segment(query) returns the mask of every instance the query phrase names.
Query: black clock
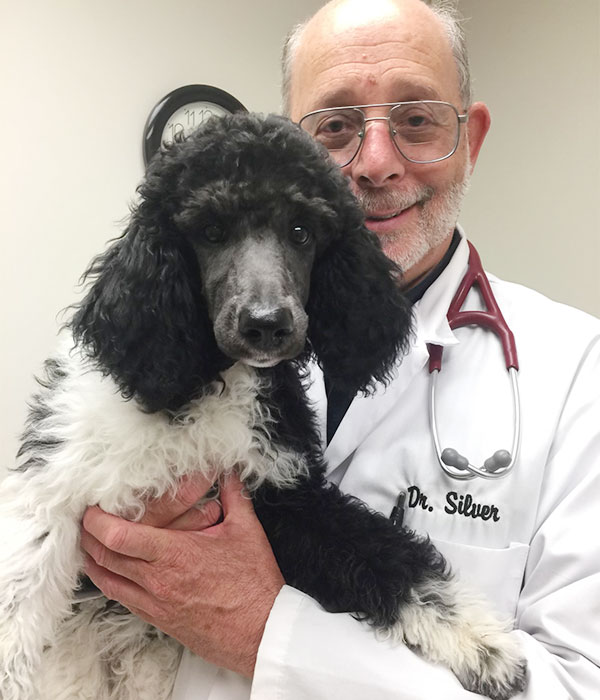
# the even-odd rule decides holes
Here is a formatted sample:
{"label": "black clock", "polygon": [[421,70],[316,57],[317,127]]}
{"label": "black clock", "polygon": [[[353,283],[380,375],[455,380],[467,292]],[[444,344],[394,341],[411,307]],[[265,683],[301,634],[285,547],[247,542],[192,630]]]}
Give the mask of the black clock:
{"label": "black clock", "polygon": [[153,156],[160,148],[163,143],[171,143],[177,135],[187,136],[196,128],[212,115],[220,116],[238,111],[247,111],[243,104],[234,97],[225,91],[215,87],[207,85],[194,84],[181,87],[174,90],[161,99],[152,110],[144,127],[143,146],[144,163],[147,165]]}

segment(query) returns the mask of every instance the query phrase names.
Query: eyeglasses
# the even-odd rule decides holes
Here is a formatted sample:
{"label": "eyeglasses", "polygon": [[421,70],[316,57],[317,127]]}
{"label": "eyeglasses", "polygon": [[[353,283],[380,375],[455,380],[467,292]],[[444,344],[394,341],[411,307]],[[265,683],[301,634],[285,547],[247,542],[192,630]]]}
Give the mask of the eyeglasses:
{"label": "eyeglasses", "polygon": [[[459,114],[457,109],[451,104],[439,101],[414,101],[410,102],[390,103],[352,106],[318,110],[308,113],[300,120],[299,125],[317,141],[325,146],[334,160],[342,167],[348,165],[358,154],[366,132],[366,124],[370,121],[387,121],[391,139],[402,156],[412,163],[434,163],[448,158],[454,154],[458,146],[460,135],[460,125],[467,122],[469,114]],[[387,116],[367,117],[363,109],[377,107],[391,107]]]}

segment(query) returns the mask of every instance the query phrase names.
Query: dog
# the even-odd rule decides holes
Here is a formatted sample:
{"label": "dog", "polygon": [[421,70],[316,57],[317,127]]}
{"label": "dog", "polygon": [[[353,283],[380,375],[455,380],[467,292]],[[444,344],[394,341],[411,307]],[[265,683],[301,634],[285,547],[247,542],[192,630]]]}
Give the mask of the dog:
{"label": "dog", "polygon": [[178,643],[105,598],[77,596],[83,560],[78,544],[79,525],[86,506],[98,503],[104,510],[133,519],[143,515],[145,499],[174,491],[180,477],[198,470],[217,479],[235,470],[246,485],[286,582],[313,597],[330,612],[347,611],[434,661],[448,664],[466,688],[498,700],[505,700],[524,687],[525,665],[517,645],[504,627],[455,583],[444,559],[430,543],[326,483],[320,436],[305,394],[309,362],[317,361],[334,387],[354,395],[390,381],[411,336],[411,312],[399,289],[399,270],[383,255],[338,167],[306,133],[283,117],[240,114],[210,120],[189,138],[164,149],[150,164],[125,233],[89,265],[86,296],[75,308],[57,353],[47,361],[39,392],[34,398],[16,464],[0,487],[0,697],[4,700],[60,699],[162,700],[170,697],[182,647]]}

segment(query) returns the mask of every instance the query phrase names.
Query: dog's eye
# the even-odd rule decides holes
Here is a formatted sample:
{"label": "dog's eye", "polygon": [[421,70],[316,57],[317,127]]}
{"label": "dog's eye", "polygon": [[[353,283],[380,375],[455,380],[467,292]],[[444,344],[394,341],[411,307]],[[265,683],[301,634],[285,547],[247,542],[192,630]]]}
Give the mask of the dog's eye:
{"label": "dog's eye", "polygon": [[218,243],[222,242],[226,239],[227,235],[225,230],[216,225],[212,224],[203,228],[202,233],[204,239],[211,243]]}
{"label": "dog's eye", "polygon": [[293,243],[300,245],[304,245],[308,243],[311,238],[311,234],[309,230],[302,226],[296,226],[291,229],[290,237]]}

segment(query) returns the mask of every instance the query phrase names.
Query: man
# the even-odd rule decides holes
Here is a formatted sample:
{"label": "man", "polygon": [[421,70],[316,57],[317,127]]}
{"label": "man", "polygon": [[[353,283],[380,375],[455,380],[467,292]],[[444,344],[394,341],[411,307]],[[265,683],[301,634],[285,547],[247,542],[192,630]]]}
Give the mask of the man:
{"label": "man", "polygon": [[[498,302],[517,339],[521,366],[522,444],[516,468],[507,479],[456,481],[441,472],[428,425],[427,342],[447,347],[437,400],[441,438],[480,465],[494,450],[512,441],[511,395],[497,339],[481,329],[450,330],[445,314],[467,266],[468,249],[462,233],[454,233],[460,202],[491,120],[484,104],[471,103],[466,60],[456,23],[445,10],[433,10],[420,0],[332,0],[292,38],[286,60],[287,109],[291,117],[328,146],[347,176],[387,254],[404,267],[407,292],[415,303],[415,341],[390,388],[371,399],[354,399],[327,447],[330,480],[388,514],[402,491],[406,494],[405,525],[430,535],[464,581],[486,596],[499,613],[512,617],[530,667],[526,700],[600,698],[600,544],[596,534],[600,496],[600,323],[588,316],[549,301],[528,290],[490,278]],[[284,584],[263,531],[235,479],[224,486],[222,523],[212,526],[219,513],[189,509],[208,487],[199,480],[187,480],[174,504],[165,499],[150,505],[144,524],[131,524],[92,508],[84,518],[83,546],[88,553],[87,573],[107,593],[187,646],[176,685],[174,700],[205,698],[363,699],[377,698],[466,700],[470,696],[447,669],[428,664],[405,646],[388,644],[351,616],[326,614],[313,600]],[[415,102],[457,139],[432,155],[411,133],[423,125],[423,112],[391,112],[389,103]],[[364,117],[335,112],[326,129],[312,111],[364,104]],[[317,372],[312,390],[325,424],[325,389]],[[349,139],[327,140],[348,127]],[[466,303],[472,308],[479,304],[473,293]],[[434,107],[429,101],[448,103],[452,107]],[[339,420],[347,405],[336,405]]]}

